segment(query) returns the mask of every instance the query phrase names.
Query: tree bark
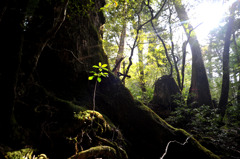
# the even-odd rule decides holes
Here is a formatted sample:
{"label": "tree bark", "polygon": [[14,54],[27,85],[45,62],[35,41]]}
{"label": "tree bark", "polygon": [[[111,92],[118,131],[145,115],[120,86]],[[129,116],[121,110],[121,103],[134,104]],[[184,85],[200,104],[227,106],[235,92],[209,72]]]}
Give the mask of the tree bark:
{"label": "tree bark", "polygon": [[0,59],[0,99],[1,103],[0,110],[0,129],[3,134],[4,135],[0,135],[0,140],[8,141],[9,134],[11,134],[13,130],[14,119],[13,116],[13,112],[15,101],[17,94],[17,84],[18,80],[19,68],[21,61],[23,42],[23,31],[22,24],[24,17],[24,15],[20,13],[20,8],[25,11],[26,3],[22,3],[14,1],[9,1],[8,4],[5,8],[4,14],[1,18],[0,25],[0,36],[1,42],[0,46],[1,50]]}
{"label": "tree bark", "polygon": [[183,23],[183,27],[186,33],[187,38],[188,37],[190,36],[189,41],[192,53],[192,71],[191,84],[189,92],[188,104],[192,104],[195,103],[194,106],[198,107],[202,105],[207,105],[212,106],[211,96],[210,92],[209,85],[203,60],[202,56],[202,52],[200,46],[200,45],[194,32],[194,29],[190,23],[188,23],[189,19],[186,11],[181,1],[173,1],[178,17]]}
{"label": "tree bark", "polygon": [[[238,65],[237,64],[238,68],[240,64],[240,51],[239,53],[240,45],[239,47],[236,41],[235,33],[233,33],[233,37],[234,47],[236,53],[237,59],[236,58]],[[238,82],[236,79],[237,85],[237,102],[240,106],[240,71],[237,71],[235,75],[239,74],[238,75],[238,80],[239,78]],[[237,77],[236,78],[237,80]]]}
{"label": "tree bark", "polygon": [[225,113],[227,104],[228,104],[229,88],[229,52],[231,41],[232,30],[234,22],[234,15],[235,7],[236,7],[238,2],[234,2],[230,10],[230,17],[228,18],[227,29],[225,35],[224,43],[223,60],[223,70],[222,85],[221,94],[219,102],[219,109],[222,116],[223,117]]}

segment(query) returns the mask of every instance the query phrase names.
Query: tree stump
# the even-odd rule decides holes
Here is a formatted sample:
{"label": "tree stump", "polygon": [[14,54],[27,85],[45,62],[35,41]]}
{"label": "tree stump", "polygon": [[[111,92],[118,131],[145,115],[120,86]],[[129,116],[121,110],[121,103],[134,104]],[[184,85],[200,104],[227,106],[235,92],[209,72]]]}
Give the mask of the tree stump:
{"label": "tree stump", "polygon": [[175,81],[171,76],[167,75],[165,75],[158,79],[155,83],[154,95],[152,100],[149,104],[149,107],[154,111],[160,116],[163,118],[165,118],[169,116],[170,112],[172,112],[177,106],[176,100],[181,100],[181,96],[180,98],[181,93],[180,90]]}

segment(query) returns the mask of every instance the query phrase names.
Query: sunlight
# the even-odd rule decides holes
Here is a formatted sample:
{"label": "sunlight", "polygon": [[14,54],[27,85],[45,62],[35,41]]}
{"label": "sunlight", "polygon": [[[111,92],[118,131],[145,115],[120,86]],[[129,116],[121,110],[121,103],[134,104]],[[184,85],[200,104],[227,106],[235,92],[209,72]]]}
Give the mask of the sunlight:
{"label": "sunlight", "polygon": [[[190,17],[192,25],[195,26],[200,25],[196,28],[195,32],[196,31],[199,41],[203,42],[207,37],[208,33],[215,28],[220,27],[218,26],[222,23],[221,22],[226,15],[226,12],[228,12],[229,6],[236,0],[231,0],[223,4],[223,1],[215,1],[213,2],[209,1],[205,1],[198,5],[194,10],[190,11],[190,14],[188,15],[194,15]],[[201,24],[201,25],[198,24],[202,23]]]}

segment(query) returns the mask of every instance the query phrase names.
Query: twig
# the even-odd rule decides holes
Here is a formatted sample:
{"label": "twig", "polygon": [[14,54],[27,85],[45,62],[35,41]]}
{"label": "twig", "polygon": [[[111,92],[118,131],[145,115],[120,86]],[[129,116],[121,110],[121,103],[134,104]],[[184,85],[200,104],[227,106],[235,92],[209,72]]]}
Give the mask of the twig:
{"label": "twig", "polygon": [[173,143],[177,143],[183,146],[186,144],[191,136],[189,136],[185,141],[184,143],[181,143],[175,140],[173,141],[169,141],[165,149],[165,150],[164,154],[159,158],[162,159],[163,159],[165,155],[166,155],[170,144]]}

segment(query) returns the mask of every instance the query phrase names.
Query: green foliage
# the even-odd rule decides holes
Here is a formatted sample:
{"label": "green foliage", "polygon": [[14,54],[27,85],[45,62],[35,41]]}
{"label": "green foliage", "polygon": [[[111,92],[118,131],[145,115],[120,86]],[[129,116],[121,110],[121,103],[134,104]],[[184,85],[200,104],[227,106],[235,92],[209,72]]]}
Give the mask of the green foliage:
{"label": "green foliage", "polygon": [[[220,115],[218,113],[218,109],[213,109],[208,106],[204,105],[198,108],[191,107],[186,105],[183,101],[178,100],[174,101],[179,105],[174,112],[171,113],[171,116],[166,119],[166,121],[176,127],[182,128],[193,134],[197,138],[203,142],[207,142],[212,144],[219,148],[224,150],[224,152],[217,152],[226,156],[226,152],[236,151],[239,146],[239,142],[240,135],[239,130],[240,122],[240,117],[239,113],[240,113],[238,106],[232,106],[227,109],[225,120],[226,125],[222,123]],[[204,141],[208,138],[209,141]]]}
{"label": "green foliage", "polygon": [[107,65],[108,64],[104,64],[102,65],[100,61],[98,66],[96,65],[91,66],[96,69],[97,69],[96,73],[95,71],[91,71],[89,72],[93,74],[93,75],[88,77],[88,80],[93,80],[94,78],[95,77],[96,77],[98,82],[100,83],[102,79],[100,78],[103,77],[107,77],[108,75],[108,73],[107,72],[103,72],[103,70],[106,71],[108,71],[107,67],[106,69]]}
{"label": "green foliage", "polygon": [[180,106],[178,107],[177,107],[175,111],[171,113],[171,116],[166,119],[169,123],[174,125],[174,126],[183,128],[187,130],[192,130],[196,131],[201,134],[208,135],[215,135],[212,133],[218,133],[219,128],[221,119],[219,114],[217,113],[217,109],[213,109],[208,106],[204,105],[198,108],[194,108],[190,106],[188,106],[182,102],[180,101],[174,101]]}
{"label": "green foliage", "polygon": [[93,80],[95,76],[97,78],[95,84],[94,90],[93,101],[93,110],[95,110],[95,100],[96,92],[97,82],[101,83],[100,82],[102,81],[101,77],[107,77],[108,75],[108,73],[106,72],[102,72],[104,71],[108,71],[107,67],[106,69],[107,65],[108,64],[103,64],[103,66],[101,62],[100,61],[98,66],[96,65],[91,66],[96,69],[98,70],[96,71],[91,71],[89,72],[93,74],[93,75],[88,77],[88,80]]}

